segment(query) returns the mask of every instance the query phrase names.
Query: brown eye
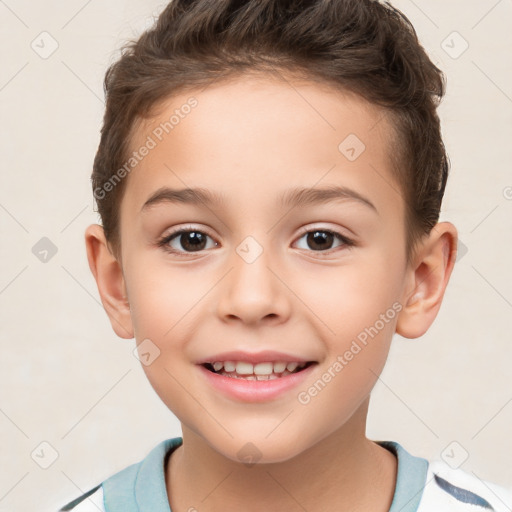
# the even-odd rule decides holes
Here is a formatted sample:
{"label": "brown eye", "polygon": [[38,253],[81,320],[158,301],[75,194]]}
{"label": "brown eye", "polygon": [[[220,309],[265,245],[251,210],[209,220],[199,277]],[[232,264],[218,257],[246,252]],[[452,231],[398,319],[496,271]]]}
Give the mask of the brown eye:
{"label": "brown eye", "polygon": [[177,238],[179,242],[184,249],[188,251],[196,251],[205,249],[207,235],[200,232],[194,231],[190,231],[183,233],[179,234]]}
{"label": "brown eye", "polygon": [[[209,247],[207,247],[208,238],[212,239],[205,233],[197,230],[187,229],[182,229],[163,238],[158,245],[162,247],[169,252],[180,254],[192,253],[202,251]],[[210,247],[217,245],[215,242]]]}
{"label": "brown eye", "polygon": [[328,230],[314,229],[315,230],[310,230],[303,233],[299,240],[305,239],[305,243],[306,247],[299,247],[301,248],[313,250],[315,252],[324,252],[333,248],[333,243],[338,240],[339,244],[335,247],[351,246],[354,245],[352,241],[339,233]]}
{"label": "brown eye", "polygon": [[329,246],[333,243],[334,237],[332,233],[323,231],[314,231],[307,234],[307,242],[309,246],[313,249],[322,250],[332,248]]}

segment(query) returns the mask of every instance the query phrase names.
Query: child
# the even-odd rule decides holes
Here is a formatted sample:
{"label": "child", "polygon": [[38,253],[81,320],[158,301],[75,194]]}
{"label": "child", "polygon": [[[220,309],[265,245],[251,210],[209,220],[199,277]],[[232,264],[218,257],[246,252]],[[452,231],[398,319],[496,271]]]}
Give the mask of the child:
{"label": "child", "polygon": [[89,226],[85,234],[89,264],[114,331],[122,338],[135,338],[145,373],[160,398],[181,422],[183,436],[161,442],[140,462],[118,472],[60,510],[124,512],[298,511],[325,512],[346,510],[383,512],[506,511],[512,507],[512,492],[438,460],[430,462],[409,453],[397,442],[368,440],[365,431],[370,393],[384,367],[394,332],[411,339],[424,335],[436,317],[456,259],[457,229],[449,222],[437,222],[449,169],[436,109],[444,93],[443,75],[429,59],[405,16],[389,5],[370,0],[254,1],[172,0],[153,27],[131,45],[105,75],[106,113],[91,182],[103,224]]}

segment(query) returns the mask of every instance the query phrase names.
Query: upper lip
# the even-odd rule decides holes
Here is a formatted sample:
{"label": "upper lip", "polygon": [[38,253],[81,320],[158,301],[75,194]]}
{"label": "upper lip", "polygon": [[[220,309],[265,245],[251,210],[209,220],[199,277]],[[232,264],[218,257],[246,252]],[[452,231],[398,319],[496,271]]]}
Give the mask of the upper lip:
{"label": "upper lip", "polygon": [[206,357],[198,361],[197,364],[202,365],[200,364],[228,361],[241,361],[255,364],[263,362],[293,362],[306,363],[312,361],[295,355],[274,351],[249,352],[237,351],[229,351]]}

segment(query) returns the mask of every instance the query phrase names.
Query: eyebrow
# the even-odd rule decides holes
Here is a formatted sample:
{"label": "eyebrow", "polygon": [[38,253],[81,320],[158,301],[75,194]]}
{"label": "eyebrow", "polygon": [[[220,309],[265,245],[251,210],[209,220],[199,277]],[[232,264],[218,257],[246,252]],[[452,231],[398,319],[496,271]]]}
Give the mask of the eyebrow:
{"label": "eyebrow", "polygon": [[[308,206],[342,200],[349,200],[356,201],[368,207],[373,210],[378,214],[378,210],[371,201],[354,190],[343,186],[330,186],[323,188],[297,188],[289,190],[279,198],[279,203],[284,207]],[[167,187],[161,187],[152,194],[146,201],[142,207],[141,213],[159,204],[168,203],[180,203],[196,205],[201,203],[207,206],[211,206],[215,204],[223,204],[225,201],[225,196],[221,194],[213,192],[203,188],[194,188],[174,189]]]}
{"label": "eyebrow", "polygon": [[286,207],[305,206],[313,205],[342,200],[349,200],[356,201],[372,209],[378,214],[378,210],[370,200],[349,187],[335,185],[323,188],[298,188],[289,190],[280,200],[281,204]]}
{"label": "eyebrow", "polygon": [[142,207],[141,212],[146,210],[159,204],[166,203],[203,204],[207,205],[207,206],[224,202],[224,197],[220,194],[201,188],[172,189],[168,187],[161,187],[154,192],[146,201]]}

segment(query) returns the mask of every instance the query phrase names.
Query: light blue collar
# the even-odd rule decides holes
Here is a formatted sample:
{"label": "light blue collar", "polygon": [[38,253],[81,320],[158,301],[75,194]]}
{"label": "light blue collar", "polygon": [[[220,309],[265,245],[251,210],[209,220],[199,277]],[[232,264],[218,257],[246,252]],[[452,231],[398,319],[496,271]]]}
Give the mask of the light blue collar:
{"label": "light blue collar", "polygon": [[[166,488],[165,475],[165,465],[168,455],[183,443],[183,439],[178,437],[163,441],[159,444],[140,462],[130,466],[112,476],[103,482],[104,501],[106,512],[171,512]],[[398,458],[398,470],[396,487],[391,507],[389,512],[416,512],[420,502],[427,475],[428,461],[422,458],[413,456],[406,451],[399,443],[392,441],[376,441],[376,443],[392,452]]]}
{"label": "light blue collar", "polygon": [[392,452],[398,458],[397,478],[395,490],[391,506],[389,512],[416,512],[418,508],[426,481],[429,462],[423,458],[414,456],[407,452],[399,443],[392,441],[376,441],[376,443]]}
{"label": "light blue collar", "polygon": [[132,465],[117,473],[102,483],[104,495],[104,503],[106,512],[171,512],[166,488],[165,475],[165,467],[166,455],[181,445],[183,441],[181,437],[164,440],[159,444],[140,462]]}

